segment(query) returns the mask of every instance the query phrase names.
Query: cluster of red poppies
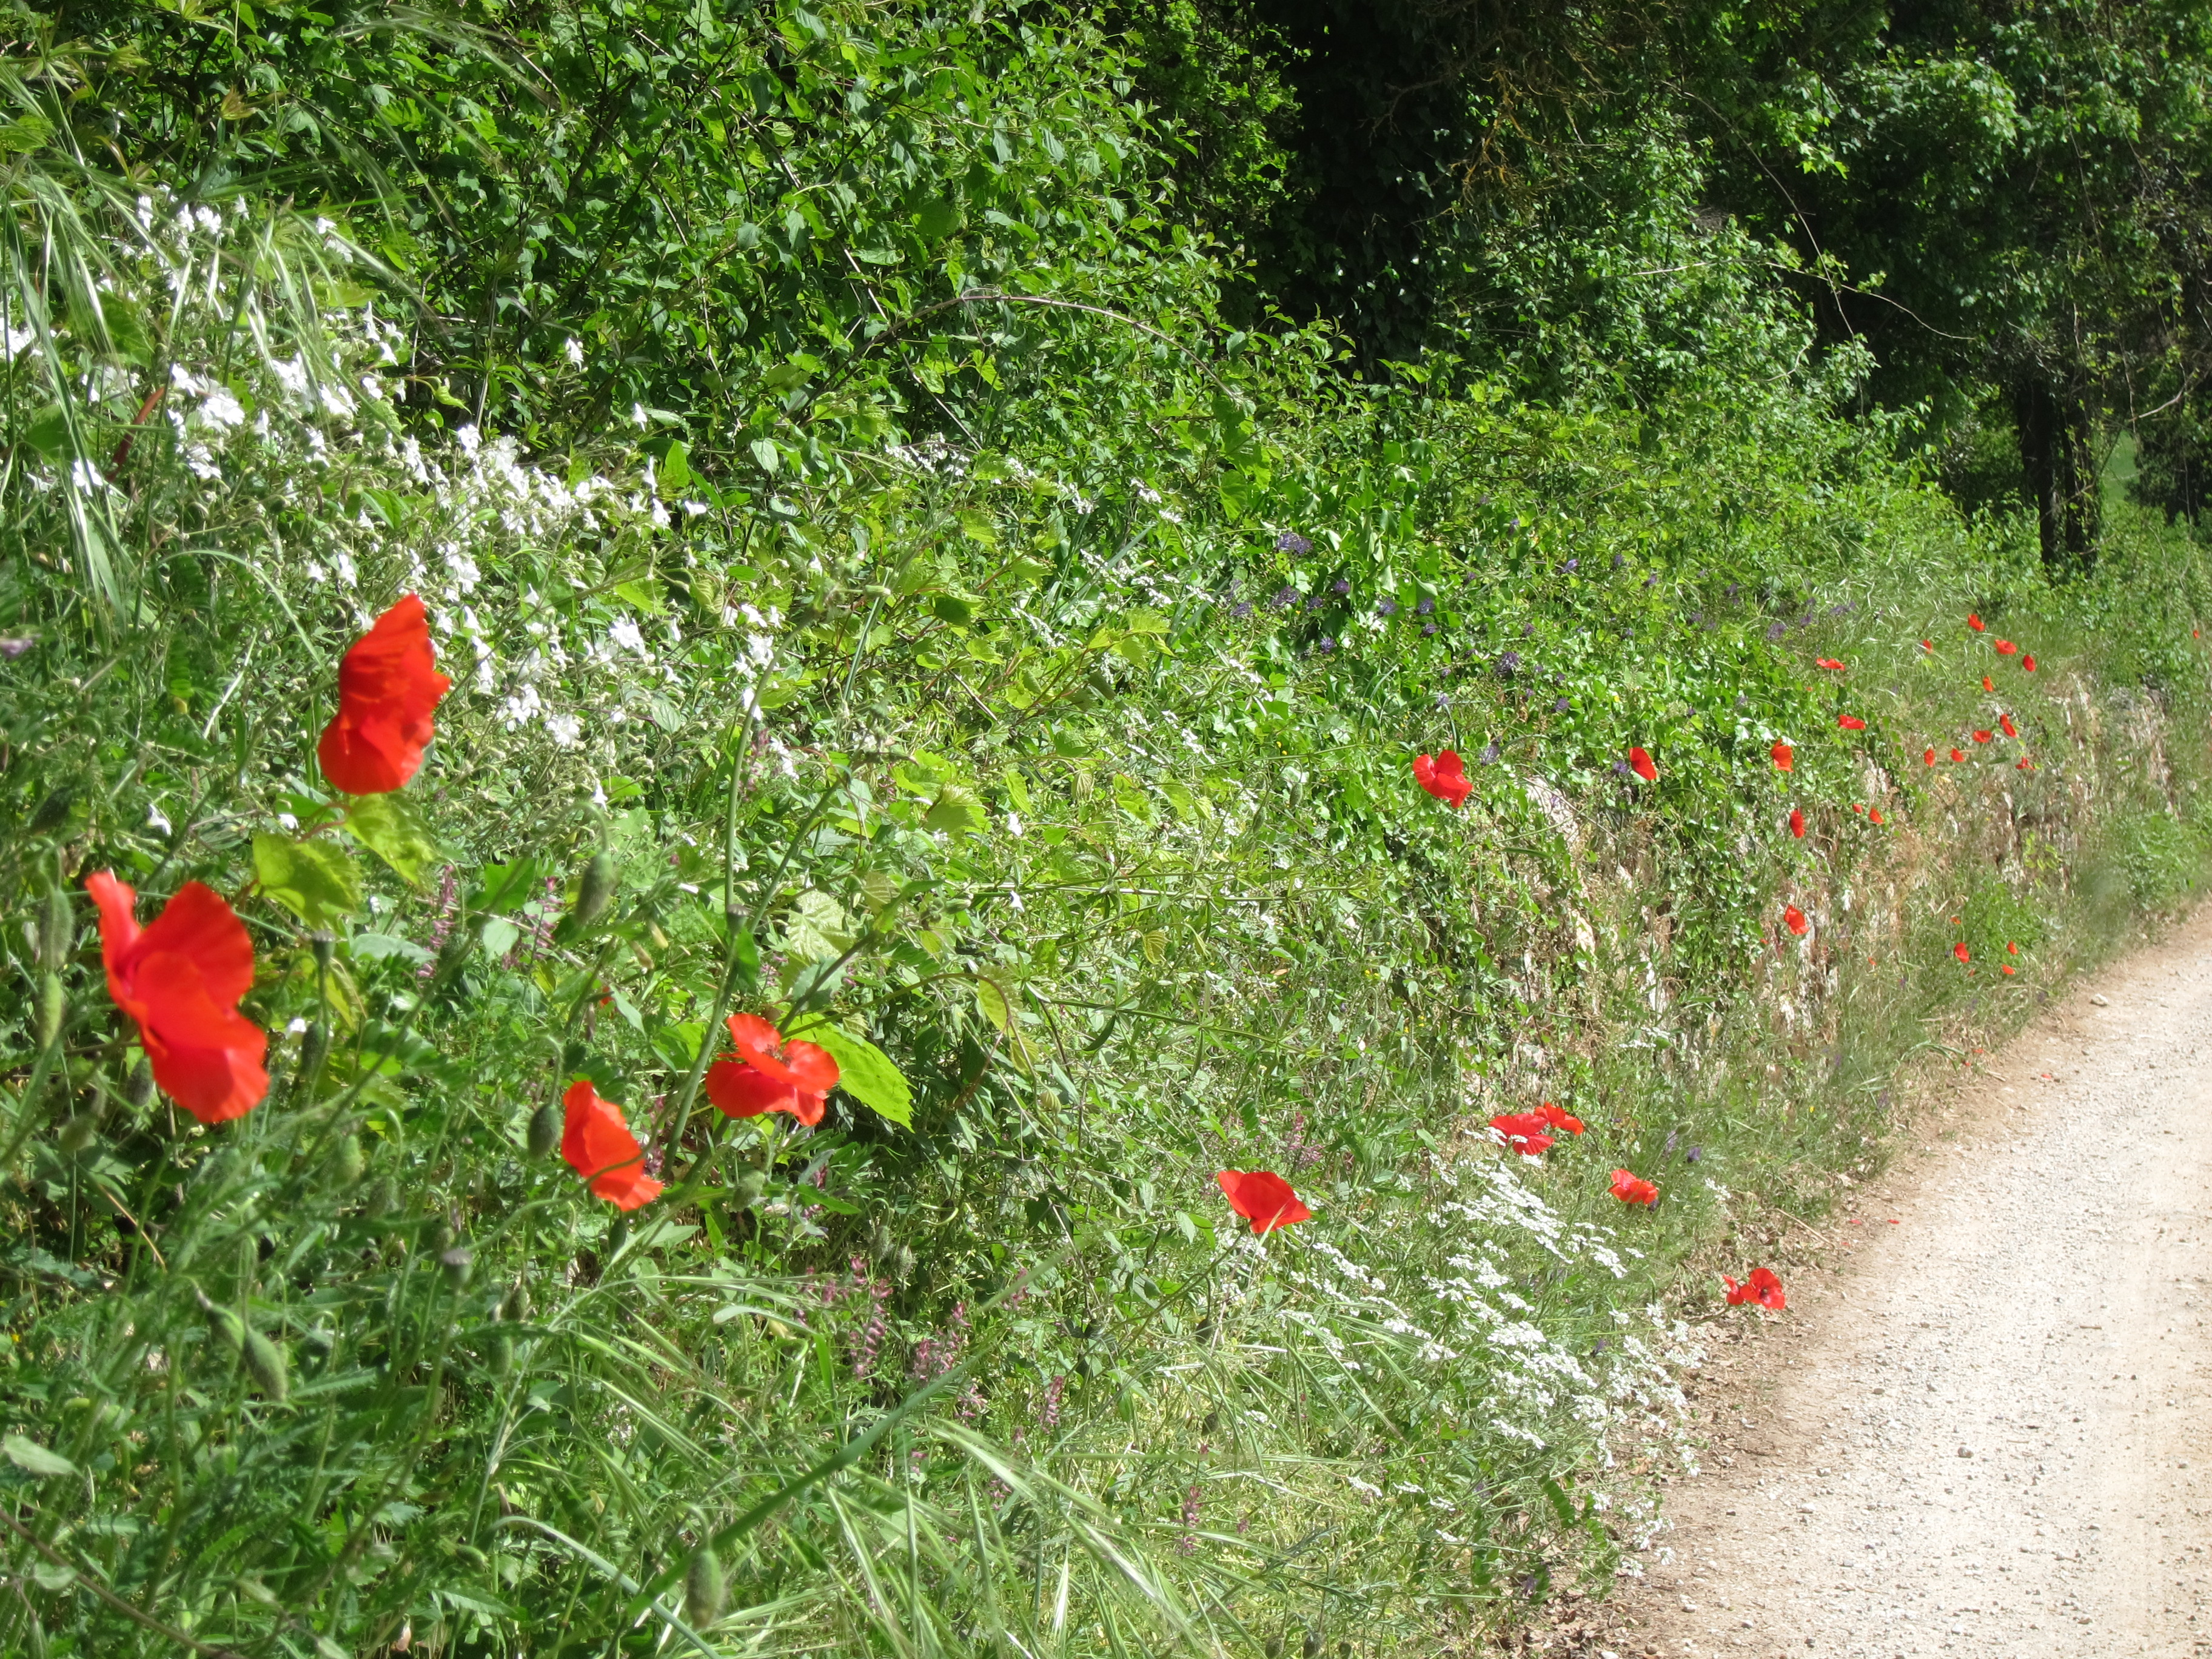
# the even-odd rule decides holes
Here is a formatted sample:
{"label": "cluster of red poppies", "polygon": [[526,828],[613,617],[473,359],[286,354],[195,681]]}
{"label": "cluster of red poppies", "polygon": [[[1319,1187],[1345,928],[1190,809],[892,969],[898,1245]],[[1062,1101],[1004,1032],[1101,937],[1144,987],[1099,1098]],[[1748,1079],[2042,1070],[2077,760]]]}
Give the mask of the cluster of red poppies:
{"label": "cluster of red poppies", "polygon": [[[112,999],[134,1020],[155,1083],[198,1121],[210,1125],[242,1116],[267,1094],[266,1035],[240,1013],[238,1005],[254,981],[254,953],[246,927],[223,897],[198,881],[185,883],[149,926],[139,927],[134,890],[110,872],[98,872],[86,884],[100,915],[102,956]],[[348,650],[339,664],[337,711],[321,735],[317,752],[325,779],[339,792],[353,797],[399,791],[416,775],[435,732],[434,714],[452,683],[438,671],[424,605],[411,593],[394,603]],[[734,1053],[712,1065],[703,1082],[710,1102],[733,1119],[785,1111],[807,1126],[817,1123],[840,1074],[836,1060],[817,1044],[785,1039],[768,1020],[742,1013],[727,1021]],[[594,1194],[628,1211],[650,1202],[663,1188],[647,1171],[645,1151],[615,1106],[580,1078],[563,1094],[562,1155]]]}
{"label": "cluster of red poppies", "polygon": [[[204,1124],[240,1117],[261,1102],[268,1091],[265,1035],[237,1011],[253,980],[254,954],[246,927],[222,896],[198,881],[185,883],[152,923],[142,929],[136,920],[136,891],[109,871],[93,873],[86,885],[99,912],[102,954],[111,998],[135,1021],[154,1080],[178,1103]],[[339,709],[321,736],[317,750],[326,776],[339,789],[354,795],[395,792],[414,776],[434,732],[432,714],[451,682],[437,672],[423,606],[411,593],[392,606],[344,655],[339,671]]]}

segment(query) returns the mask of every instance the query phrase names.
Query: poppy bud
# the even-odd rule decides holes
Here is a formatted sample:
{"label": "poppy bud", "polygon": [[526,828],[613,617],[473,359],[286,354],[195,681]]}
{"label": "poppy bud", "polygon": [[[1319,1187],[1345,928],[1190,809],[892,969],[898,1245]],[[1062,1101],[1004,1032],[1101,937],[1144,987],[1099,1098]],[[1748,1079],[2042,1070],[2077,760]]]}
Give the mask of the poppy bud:
{"label": "poppy bud", "polygon": [[891,1263],[892,1278],[902,1284],[911,1277],[917,1265],[915,1254],[909,1246],[902,1244],[899,1248]]}
{"label": "poppy bud", "polygon": [[74,803],[72,796],[67,789],[59,789],[49,794],[36,809],[27,826],[27,834],[33,836],[44,835],[60,826],[69,817]]}
{"label": "poppy bud", "polygon": [[488,1358],[490,1369],[495,1376],[503,1379],[511,1373],[514,1354],[513,1338],[503,1331],[495,1334],[491,1340]]}
{"label": "poppy bud", "polygon": [[397,1182],[387,1175],[373,1186],[365,1204],[365,1212],[371,1218],[381,1217],[398,1208],[399,1200]]}
{"label": "poppy bud", "polygon": [[319,971],[327,974],[334,959],[334,938],[327,933],[318,932],[311,937],[310,945]]}
{"label": "poppy bud", "polygon": [[692,1554],[686,1571],[684,1610],[686,1621],[694,1630],[705,1631],[719,1622],[727,1609],[728,1594],[722,1566],[711,1545],[702,1545]]}
{"label": "poppy bud", "polygon": [[1322,1639],[1317,1632],[1309,1632],[1302,1644],[1302,1659],[1317,1659],[1322,1645]]}
{"label": "poppy bud", "polygon": [[64,1124],[58,1137],[58,1149],[65,1156],[73,1157],[88,1146],[94,1136],[100,1115],[96,1108],[76,1114]]}
{"label": "poppy bud", "polygon": [[577,896],[571,915],[573,928],[580,933],[593,925],[605,909],[614,890],[618,872],[611,853],[602,850],[588,861],[580,880]]}
{"label": "poppy bud", "polygon": [[872,1258],[879,1263],[886,1261],[893,1255],[896,1249],[896,1241],[885,1223],[878,1218],[872,1226],[870,1236],[870,1252]]}
{"label": "poppy bud", "polygon": [[365,1171],[366,1160],[358,1136],[349,1133],[340,1138],[329,1159],[329,1171],[334,1185],[343,1188],[352,1186],[359,1181]]}
{"label": "poppy bud", "polygon": [[330,1045],[330,1030],[325,1022],[317,1020],[310,1024],[302,1036],[298,1062],[294,1075],[291,1093],[292,1102],[295,1106],[307,1103],[326,1059]]}
{"label": "poppy bud", "polygon": [[426,1230],[426,1243],[432,1251],[441,1255],[454,1248],[459,1242],[459,1231],[449,1220],[441,1218],[435,1221]]}
{"label": "poppy bud", "polygon": [[560,1111],[553,1102],[548,1101],[533,1112],[526,1129],[526,1152],[532,1159],[542,1159],[550,1155],[559,1140],[562,1125]]}
{"label": "poppy bud", "polygon": [[1284,1650],[1284,1642],[1281,1637],[1273,1637],[1267,1641],[1264,1650],[1266,1659],[1279,1659]]}
{"label": "poppy bud", "polygon": [[66,999],[62,983],[58,975],[49,971],[42,976],[38,1012],[36,1036],[37,1046],[42,1049],[52,1045],[60,1036],[66,1011]]}
{"label": "poppy bud", "polygon": [[286,1402],[289,1389],[286,1361],[282,1349],[263,1333],[248,1328],[244,1334],[241,1358],[245,1368],[255,1385],[271,1403],[281,1404]]}
{"label": "poppy bud", "polygon": [[40,916],[37,950],[39,965],[51,972],[58,972],[68,958],[75,937],[74,919],[67,894],[58,887],[46,895]]}
{"label": "poppy bud", "polygon": [[531,1306],[526,1287],[518,1281],[509,1290],[499,1305],[499,1318],[510,1322],[521,1322],[529,1317]]}
{"label": "poppy bud", "polygon": [[765,1190],[766,1177],[760,1170],[750,1171],[738,1181],[733,1190],[733,1195],[737,1206],[741,1209],[749,1209],[759,1202]]}
{"label": "poppy bud", "polygon": [[125,1083],[125,1098],[135,1109],[142,1110],[150,1104],[155,1096],[155,1085],[149,1064],[143,1059],[134,1066]]}
{"label": "poppy bud", "polygon": [[444,1250],[439,1258],[449,1286],[457,1291],[465,1287],[472,1270],[473,1258],[472,1252],[465,1247],[456,1246]]}
{"label": "poppy bud", "polygon": [[209,1300],[202,1291],[199,1297],[212,1334],[228,1346],[234,1354],[242,1351],[245,1342],[245,1326],[235,1313]]}

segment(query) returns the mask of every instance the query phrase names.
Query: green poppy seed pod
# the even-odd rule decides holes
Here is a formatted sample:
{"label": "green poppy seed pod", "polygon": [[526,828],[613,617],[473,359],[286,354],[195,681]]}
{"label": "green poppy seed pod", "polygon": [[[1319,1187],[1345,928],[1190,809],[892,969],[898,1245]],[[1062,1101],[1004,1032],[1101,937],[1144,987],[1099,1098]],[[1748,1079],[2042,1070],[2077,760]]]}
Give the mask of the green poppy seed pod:
{"label": "green poppy seed pod", "polygon": [[89,1109],[73,1115],[64,1123],[58,1137],[57,1145],[63,1155],[73,1157],[85,1150],[91,1143],[96,1132],[100,1115],[96,1109]]}
{"label": "green poppy seed pod", "polygon": [[149,1062],[143,1059],[133,1066],[125,1083],[125,1097],[135,1110],[143,1111],[152,1103],[155,1096],[155,1085]]}
{"label": "green poppy seed pod", "polygon": [[50,971],[42,975],[37,1018],[37,1045],[42,1049],[54,1043],[59,1038],[66,1011],[66,999],[61,980],[57,974]]}
{"label": "green poppy seed pod", "polygon": [[283,1404],[287,1401],[289,1389],[286,1361],[282,1349],[262,1332],[248,1328],[244,1332],[241,1358],[245,1368],[254,1384],[271,1403]]}
{"label": "green poppy seed pod", "polygon": [[465,1287],[472,1271],[473,1259],[472,1252],[465,1247],[456,1246],[444,1250],[439,1258],[449,1285],[457,1291]]}
{"label": "green poppy seed pod", "polygon": [[1284,1639],[1278,1636],[1268,1638],[1265,1644],[1264,1651],[1267,1659],[1279,1659],[1284,1649]]}
{"label": "green poppy seed pod", "polygon": [[491,1340],[488,1357],[488,1363],[495,1376],[503,1379],[511,1374],[514,1356],[514,1339],[503,1330],[495,1334]]}
{"label": "green poppy seed pod", "polygon": [[327,975],[334,959],[335,941],[333,936],[326,933],[318,932],[310,937],[311,948],[319,969]]}
{"label": "green poppy seed pod", "polygon": [[1303,1659],[1317,1659],[1322,1645],[1322,1639],[1317,1632],[1309,1632],[1302,1644]]}
{"label": "green poppy seed pod", "polygon": [[340,1138],[330,1158],[329,1170],[333,1184],[341,1187],[349,1187],[360,1180],[366,1170],[366,1159],[358,1136],[349,1133]]}
{"label": "green poppy seed pod", "polygon": [[499,1316],[501,1320],[510,1322],[522,1322],[528,1319],[531,1310],[530,1298],[526,1286],[519,1282],[511,1287],[500,1305]]}
{"label": "green poppy seed pod", "polygon": [[40,916],[37,954],[40,965],[50,972],[58,972],[66,962],[74,943],[75,928],[74,919],[68,895],[58,888],[46,894]]}
{"label": "green poppy seed pod", "polygon": [[719,1559],[710,1545],[703,1545],[693,1553],[686,1570],[684,1608],[686,1622],[696,1631],[706,1631],[719,1622],[726,1612],[729,1600],[726,1578]]}
{"label": "green poppy seed pod", "polygon": [[541,1160],[551,1155],[558,1143],[562,1129],[562,1115],[555,1102],[548,1101],[534,1111],[528,1122],[526,1146],[528,1155],[534,1160]]}
{"label": "green poppy seed pod", "polygon": [[766,1180],[765,1175],[757,1170],[747,1173],[738,1181],[733,1189],[734,1202],[741,1209],[749,1209],[759,1202],[765,1190]]}
{"label": "green poppy seed pod", "polygon": [[431,1224],[425,1232],[425,1241],[432,1252],[441,1255],[454,1248],[459,1243],[459,1236],[457,1229],[447,1219],[439,1219]]}
{"label": "green poppy seed pod", "polygon": [[586,864],[580,881],[577,896],[571,914],[574,928],[580,932],[593,925],[607,907],[615,889],[618,869],[611,854],[604,850],[595,854]]}

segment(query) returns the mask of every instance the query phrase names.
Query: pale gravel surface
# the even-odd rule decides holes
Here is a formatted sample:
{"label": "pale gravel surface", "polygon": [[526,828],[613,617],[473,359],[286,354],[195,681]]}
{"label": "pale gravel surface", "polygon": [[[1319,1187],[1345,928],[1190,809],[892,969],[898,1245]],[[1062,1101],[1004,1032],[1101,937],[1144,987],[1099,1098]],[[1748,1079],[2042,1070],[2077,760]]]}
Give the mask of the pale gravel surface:
{"label": "pale gravel surface", "polygon": [[1924,1123],[1925,1151],[1902,1158],[1881,1185],[1850,1195],[1862,1224],[1838,1226],[1837,1238],[1862,1241],[1834,1273],[1800,1273],[1787,1314],[1696,1387],[1709,1436],[1705,1474],[1668,1489],[1670,1528],[1630,1561],[1644,1571],[1605,1607],[1588,1655],[1969,1655],[1994,1659],[2212,1655],[2212,1421],[2205,1390],[2212,1345],[2203,1322],[2212,1254],[2212,908],[2168,939],[2081,983]]}

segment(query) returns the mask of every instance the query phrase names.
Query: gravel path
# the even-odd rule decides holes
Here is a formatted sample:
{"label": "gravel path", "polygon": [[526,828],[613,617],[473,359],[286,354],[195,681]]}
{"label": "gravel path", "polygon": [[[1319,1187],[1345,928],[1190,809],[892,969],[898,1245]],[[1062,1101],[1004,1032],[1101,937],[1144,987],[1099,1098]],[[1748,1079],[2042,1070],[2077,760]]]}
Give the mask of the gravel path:
{"label": "gravel path", "polygon": [[1994,1659],[2212,1655],[2212,1422],[2204,1385],[2212,1355],[2203,1315],[2212,1256],[2212,912],[2081,987],[1999,1054],[1926,1128],[1927,1146],[1854,1198],[1857,1224],[1836,1226],[1838,1270],[1796,1276],[1789,1313],[1697,1389],[1709,1436],[1705,1475],[1670,1489],[1671,1529],[1633,1560],[1644,1576],[1608,1602],[1595,1655],[1972,1655]]}

